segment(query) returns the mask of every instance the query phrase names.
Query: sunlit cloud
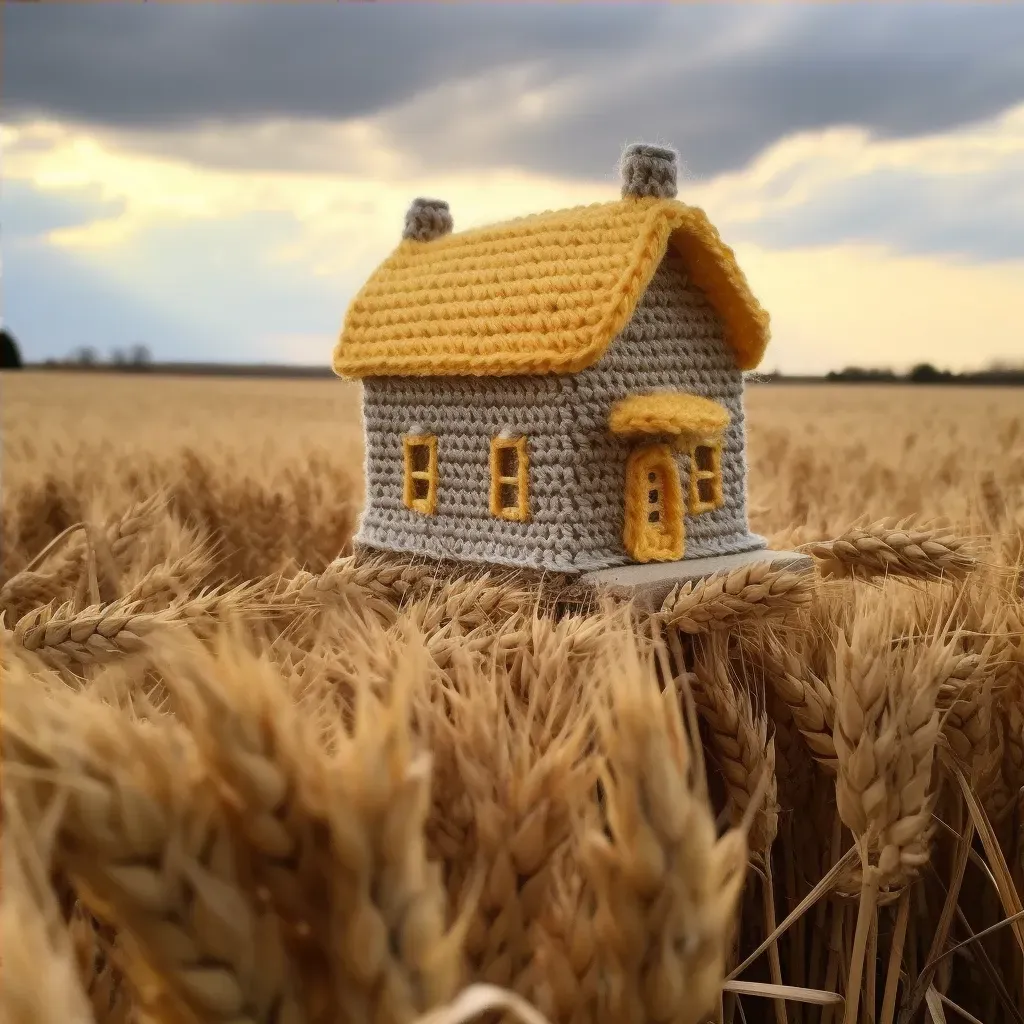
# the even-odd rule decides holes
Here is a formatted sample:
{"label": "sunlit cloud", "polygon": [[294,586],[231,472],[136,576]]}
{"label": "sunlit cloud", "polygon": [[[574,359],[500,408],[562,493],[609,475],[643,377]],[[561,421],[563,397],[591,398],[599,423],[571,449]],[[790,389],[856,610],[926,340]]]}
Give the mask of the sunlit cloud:
{"label": "sunlit cloud", "polygon": [[[39,230],[33,243],[84,261],[114,286],[220,342],[220,357],[325,363],[347,302],[400,237],[405,208],[416,194],[449,200],[459,229],[527,213],[617,197],[613,155],[589,180],[565,178],[513,166],[425,172],[405,157],[382,120],[331,124],[275,122],[219,129],[199,128],[161,154],[129,146],[127,137],[51,121],[3,128],[4,176],[21,197],[18,238],[30,236],[34,217]],[[985,122],[917,139],[879,139],[858,128],[833,128],[790,135],[767,148],[742,171],[680,181],[680,198],[706,209],[728,243],[734,246],[755,291],[772,314],[774,342],[765,368],[817,372],[848,364],[908,365],[923,358],[958,369],[1024,354],[1024,109],[1023,104]],[[223,155],[276,144],[307,151],[304,170],[235,169]],[[518,117],[531,118],[561,98],[540,88],[522,93]],[[315,168],[324,149],[347,154],[340,166]],[[219,146],[222,160],[200,160],[195,154]],[[465,131],[492,130],[481,123]]]}

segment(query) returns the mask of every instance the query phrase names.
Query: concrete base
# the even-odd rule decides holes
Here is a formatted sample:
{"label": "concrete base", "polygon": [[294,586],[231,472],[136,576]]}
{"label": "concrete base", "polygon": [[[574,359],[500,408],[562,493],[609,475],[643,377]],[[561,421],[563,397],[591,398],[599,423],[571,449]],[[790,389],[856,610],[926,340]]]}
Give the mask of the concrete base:
{"label": "concrete base", "polygon": [[813,558],[800,552],[759,549],[753,551],[668,562],[632,564],[585,573],[575,581],[578,586],[600,592],[618,599],[633,600],[639,609],[656,610],[676,585],[704,578],[718,572],[729,572],[735,569],[754,564],[768,563],[775,569],[799,573],[813,572]]}
{"label": "concrete base", "polygon": [[581,611],[593,606],[596,599],[605,594],[617,600],[632,600],[639,611],[646,612],[657,610],[675,585],[753,564],[769,563],[772,568],[801,573],[814,571],[814,563],[811,557],[797,552],[760,549],[746,552],[676,561],[626,565],[571,575],[505,567],[478,562],[439,561],[431,558],[357,546],[355,552],[357,560],[371,559],[400,566],[412,564],[433,566],[438,577],[475,577],[487,572],[498,580],[508,577],[520,585],[533,585],[552,598],[556,606],[566,612]]}

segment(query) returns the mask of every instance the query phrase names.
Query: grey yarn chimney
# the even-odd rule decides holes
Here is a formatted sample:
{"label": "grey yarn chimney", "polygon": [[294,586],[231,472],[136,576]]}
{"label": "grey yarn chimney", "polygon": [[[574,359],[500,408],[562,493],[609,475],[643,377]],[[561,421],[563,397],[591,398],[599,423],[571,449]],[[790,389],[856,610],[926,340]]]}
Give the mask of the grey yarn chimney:
{"label": "grey yarn chimney", "polygon": [[677,153],[672,149],[637,142],[626,147],[621,162],[622,197],[645,197],[674,198],[677,194]]}
{"label": "grey yarn chimney", "polygon": [[453,219],[446,201],[421,197],[413,200],[406,214],[403,238],[421,241],[430,241],[450,233],[453,229]]}

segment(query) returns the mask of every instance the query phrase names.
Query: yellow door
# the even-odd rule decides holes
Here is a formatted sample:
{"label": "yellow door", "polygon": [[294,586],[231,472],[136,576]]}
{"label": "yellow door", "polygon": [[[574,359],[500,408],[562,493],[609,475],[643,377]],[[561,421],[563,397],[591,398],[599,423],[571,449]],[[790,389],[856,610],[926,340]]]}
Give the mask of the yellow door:
{"label": "yellow door", "polygon": [[624,545],[631,557],[638,562],[667,561],[682,558],[685,547],[683,502],[678,469],[670,447],[665,444],[648,444],[634,450],[628,458],[626,468]]}

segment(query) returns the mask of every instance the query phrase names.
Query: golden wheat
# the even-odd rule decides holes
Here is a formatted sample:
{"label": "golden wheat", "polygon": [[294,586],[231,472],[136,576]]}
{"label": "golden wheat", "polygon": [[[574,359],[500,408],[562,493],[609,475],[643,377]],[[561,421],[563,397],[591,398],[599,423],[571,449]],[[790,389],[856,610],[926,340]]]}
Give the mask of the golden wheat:
{"label": "golden wheat", "polygon": [[1024,1013],[1024,927],[1016,920],[1024,877],[1024,432],[1018,393],[945,389],[804,389],[750,388],[751,525],[777,547],[806,546],[819,571],[800,576],[759,567],[681,587],[652,618],[597,601],[566,607],[527,576],[351,554],[351,536],[362,493],[357,391],[339,382],[173,380],[29,373],[5,379],[5,485],[2,508],[4,931],[2,1009],[9,1020],[181,1024],[223,1019],[458,1024],[485,1009],[537,1023],[531,1005],[555,1024],[750,1021],[918,1020],[926,1004],[992,1021]]}

